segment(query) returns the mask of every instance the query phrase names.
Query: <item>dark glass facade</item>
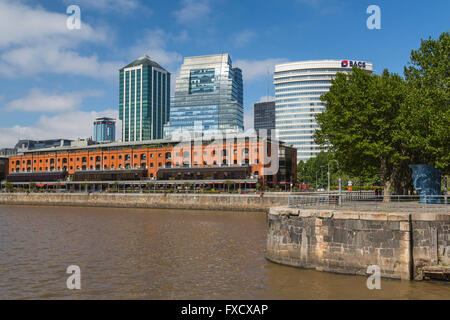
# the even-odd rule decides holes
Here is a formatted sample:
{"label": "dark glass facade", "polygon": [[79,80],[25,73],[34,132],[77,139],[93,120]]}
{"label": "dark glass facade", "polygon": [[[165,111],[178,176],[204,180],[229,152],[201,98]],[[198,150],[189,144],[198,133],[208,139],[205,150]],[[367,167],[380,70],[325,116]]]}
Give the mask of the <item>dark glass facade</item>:
{"label": "dark glass facade", "polygon": [[272,130],[275,130],[275,100],[270,102],[263,102],[254,104],[254,128],[259,135],[260,129],[266,129],[269,137],[271,134]]}

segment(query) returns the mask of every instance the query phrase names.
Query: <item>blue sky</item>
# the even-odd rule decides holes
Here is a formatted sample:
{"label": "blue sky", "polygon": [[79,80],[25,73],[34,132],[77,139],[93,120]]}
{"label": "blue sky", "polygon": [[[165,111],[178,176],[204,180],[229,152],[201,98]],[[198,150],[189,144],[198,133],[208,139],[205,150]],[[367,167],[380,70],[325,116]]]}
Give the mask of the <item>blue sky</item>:
{"label": "blue sky", "polygon": [[[243,68],[245,117],[246,129],[252,126],[253,104],[267,96],[267,69],[271,73],[275,64],[282,62],[315,59],[338,59],[345,58],[373,62],[377,74],[385,68],[401,74],[408,60],[411,49],[419,47],[421,38],[436,37],[441,33],[450,29],[450,0],[421,1],[417,0],[372,1],[350,0],[266,0],[262,1],[246,0],[151,0],[56,0],[50,1],[0,0],[0,147],[13,146],[20,137],[34,139],[87,137],[92,135],[92,120],[99,115],[118,116],[118,69],[138,57],[147,54],[176,75],[184,57],[229,52],[235,65]],[[73,3],[81,8],[81,30],[69,30],[66,26],[66,9]],[[381,10],[381,30],[369,30],[366,26],[367,15],[366,10],[369,5],[378,5]],[[269,96],[273,96],[273,84],[269,78]]]}

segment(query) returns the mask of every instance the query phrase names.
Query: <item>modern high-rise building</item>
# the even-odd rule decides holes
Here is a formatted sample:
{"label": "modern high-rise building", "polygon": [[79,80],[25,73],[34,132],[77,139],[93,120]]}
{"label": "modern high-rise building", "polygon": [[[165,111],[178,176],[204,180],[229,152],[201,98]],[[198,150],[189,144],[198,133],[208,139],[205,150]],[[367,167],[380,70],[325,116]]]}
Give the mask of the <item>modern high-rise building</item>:
{"label": "modern high-rise building", "polygon": [[120,69],[119,82],[119,117],[122,122],[122,141],[138,141],[160,139],[163,137],[164,124],[169,120],[170,108],[170,73],[146,55]]}
{"label": "modern high-rise building", "polygon": [[275,66],[274,80],[276,101],[275,99],[275,126],[277,134],[277,138],[289,145],[297,149],[297,159],[305,161],[312,157],[316,156],[320,151],[318,145],[314,143],[313,135],[318,126],[315,117],[315,115],[324,111],[326,107],[324,103],[320,100],[320,96],[329,91],[331,84],[331,80],[335,77],[337,72],[351,72],[353,66],[355,65],[366,70],[371,73],[373,69],[372,63],[360,61],[348,60],[313,60],[309,61],[294,62],[281,64]]}
{"label": "modern high-rise building", "polygon": [[275,129],[275,101],[268,102],[262,102],[254,104],[254,129],[259,135],[260,129],[267,129],[267,135],[270,136],[272,131]]}
{"label": "modern high-rise building", "polygon": [[175,133],[186,131],[190,132],[197,131],[223,132],[236,133],[243,130],[243,82],[241,69],[232,67],[232,62],[229,54],[211,55],[185,58],[179,76],[176,80],[176,85],[167,133],[167,137]]}
{"label": "modern high-rise building", "polygon": [[114,142],[115,140],[115,119],[106,117],[100,117],[102,118],[97,118],[94,122],[94,131],[93,140],[97,142]]}

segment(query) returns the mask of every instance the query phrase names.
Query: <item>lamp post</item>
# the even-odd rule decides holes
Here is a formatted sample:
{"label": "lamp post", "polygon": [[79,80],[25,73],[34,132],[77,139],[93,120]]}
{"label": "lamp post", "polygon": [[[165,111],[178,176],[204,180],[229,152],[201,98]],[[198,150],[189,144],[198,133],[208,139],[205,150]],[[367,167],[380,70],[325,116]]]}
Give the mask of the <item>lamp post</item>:
{"label": "lamp post", "polygon": [[317,170],[315,174],[316,174],[316,191],[317,193],[318,185],[317,174]]}
{"label": "lamp post", "polygon": [[337,160],[333,159],[329,161],[328,164],[328,192],[330,192],[330,175],[331,177],[330,168],[330,164],[332,161],[336,161],[337,164],[339,164]]}
{"label": "lamp post", "polygon": [[[323,173],[322,168],[323,168],[327,167],[323,165],[324,166],[320,166],[321,170],[320,169],[321,176],[321,180],[322,178],[321,182],[323,182]],[[321,189],[323,186],[323,184],[321,184]]]}

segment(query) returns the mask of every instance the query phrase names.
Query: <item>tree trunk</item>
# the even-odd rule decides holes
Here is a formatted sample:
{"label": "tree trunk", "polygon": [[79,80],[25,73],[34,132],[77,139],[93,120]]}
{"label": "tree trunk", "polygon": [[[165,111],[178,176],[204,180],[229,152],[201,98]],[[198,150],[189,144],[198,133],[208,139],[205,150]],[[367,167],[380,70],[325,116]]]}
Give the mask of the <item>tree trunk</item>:
{"label": "tree trunk", "polygon": [[383,202],[390,202],[391,200],[390,196],[391,194],[391,188],[393,184],[392,182],[390,173],[387,166],[387,159],[385,158],[381,158],[380,161],[381,164],[380,169],[380,177],[383,189],[383,193],[384,197],[383,198]]}
{"label": "tree trunk", "polygon": [[383,186],[384,190],[383,195],[384,195],[383,200],[383,202],[390,202],[391,200],[391,188],[393,183],[392,182],[390,179],[386,179],[384,182]]}

